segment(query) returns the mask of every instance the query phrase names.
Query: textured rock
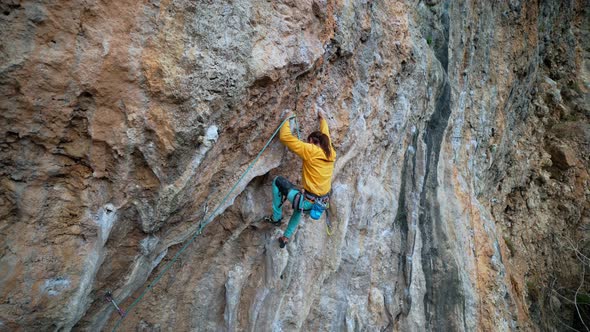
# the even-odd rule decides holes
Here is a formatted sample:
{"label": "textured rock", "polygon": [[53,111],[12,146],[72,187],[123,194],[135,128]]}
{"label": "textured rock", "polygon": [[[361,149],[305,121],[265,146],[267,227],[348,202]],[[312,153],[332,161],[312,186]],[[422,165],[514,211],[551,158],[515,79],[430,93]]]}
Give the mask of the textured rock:
{"label": "textured rock", "polygon": [[[407,331],[438,330],[545,330],[580,324],[569,302],[585,271],[572,246],[587,256],[590,191],[590,58],[588,5],[585,1],[480,3],[472,1],[261,1],[154,1],[145,2],[117,1],[6,2],[0,5],[0,37],[7,42],[0,46],[0,119],[2,164],[0,182],[0,328],[11,330],[207,330],[384,330]],[[303,137],[315,129],[318,110],[326,114],[337,151],[330,218],[335,228],[329,237],[322,222],[304,219],[287,250],[278,249],[279,229],[256,222],[270,211],[270,182],[278,174],[298,182],[301,162],[275,139],[252,167],[248,168],[290,109],[296,113]],[[108,289],[128,314],[123,322],[103,296]]]}

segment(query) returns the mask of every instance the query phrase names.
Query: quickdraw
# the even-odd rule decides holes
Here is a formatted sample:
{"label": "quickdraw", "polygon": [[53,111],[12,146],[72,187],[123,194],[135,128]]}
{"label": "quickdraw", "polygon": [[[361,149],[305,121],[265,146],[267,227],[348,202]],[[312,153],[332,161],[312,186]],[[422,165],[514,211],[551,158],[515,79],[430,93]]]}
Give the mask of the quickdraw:
{"label": "quickdraw", "polygon": [[118,313],[119,313],[121,317],[124,317],[126,313],[125,312],[125,311],[120,308],[116,303],[113,298],[112,293],[111,291],[107,291],[105,294],[105,299],[107,302],[111,302],[116,309]]}

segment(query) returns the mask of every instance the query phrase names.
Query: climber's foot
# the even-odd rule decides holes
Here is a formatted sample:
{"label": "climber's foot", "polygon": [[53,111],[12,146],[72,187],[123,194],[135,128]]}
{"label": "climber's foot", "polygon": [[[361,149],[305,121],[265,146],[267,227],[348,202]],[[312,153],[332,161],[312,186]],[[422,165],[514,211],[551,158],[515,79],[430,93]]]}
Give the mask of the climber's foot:
{"label": "climber's foot", "polygon": [[282,219],[278,221],[276,221],[270,216],[264,216],[262,219],[262,221],[276,226],[280,226],[282,222]]}
{"label": "climber's foot", "polygon": [[289,242],[289,238],[285,237],[286,236],[281,236],[280,238],[279,236],[279,240],[278,238],[280,248],[284,248],[288,243]]}

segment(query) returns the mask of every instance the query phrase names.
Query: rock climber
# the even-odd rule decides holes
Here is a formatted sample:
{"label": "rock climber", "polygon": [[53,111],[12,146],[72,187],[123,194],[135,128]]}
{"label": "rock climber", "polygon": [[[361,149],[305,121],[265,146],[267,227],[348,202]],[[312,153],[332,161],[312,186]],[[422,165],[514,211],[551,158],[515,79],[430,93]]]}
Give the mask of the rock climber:
{"label": "rock climber", "polygon": [[[320,124],[319,131],[312,132],[308,137],[306,142],[300,140],[292,134],[288,121],[281,127],[279,137],[281,142],[303,160],[302,176],[303,190],[299,189],[285,178],[280,176],[275,177],[272,182],[273,210],[272,216],[264,217],[264,220],[275,225],[280,225],[282,221],[282,204],[287,198],[294,209],[286,229],[283,234],[278,240],[281,248],[285,247],[299,224],[302,212],[308,213],[313,219],[318,220],[328,203],[336,153],[332,145],[327,123],[323,116],[318,111],[318,117]],[[295,117],[291,113],[288,118]]]}

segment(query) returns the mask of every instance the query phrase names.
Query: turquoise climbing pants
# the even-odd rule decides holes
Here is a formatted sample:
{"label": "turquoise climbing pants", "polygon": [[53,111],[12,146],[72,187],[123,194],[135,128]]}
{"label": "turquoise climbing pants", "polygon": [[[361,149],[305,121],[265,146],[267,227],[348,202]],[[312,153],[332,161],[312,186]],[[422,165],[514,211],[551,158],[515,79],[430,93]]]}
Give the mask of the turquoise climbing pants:
{"label": "turquoise climbing pants", "polygon": [[[301,191],[284,177],[278,176],[272,181],[273,201],[273,220],[277,221],[282,219],[282,209],[283,195],[293,205],[294,197]],[[293,235],[300,221],[302,212],[310,213],[313,203],[304,199],[303,202],[303,209],[295,209],[292,214],[284,234],[285,237],[289,238]]]}

